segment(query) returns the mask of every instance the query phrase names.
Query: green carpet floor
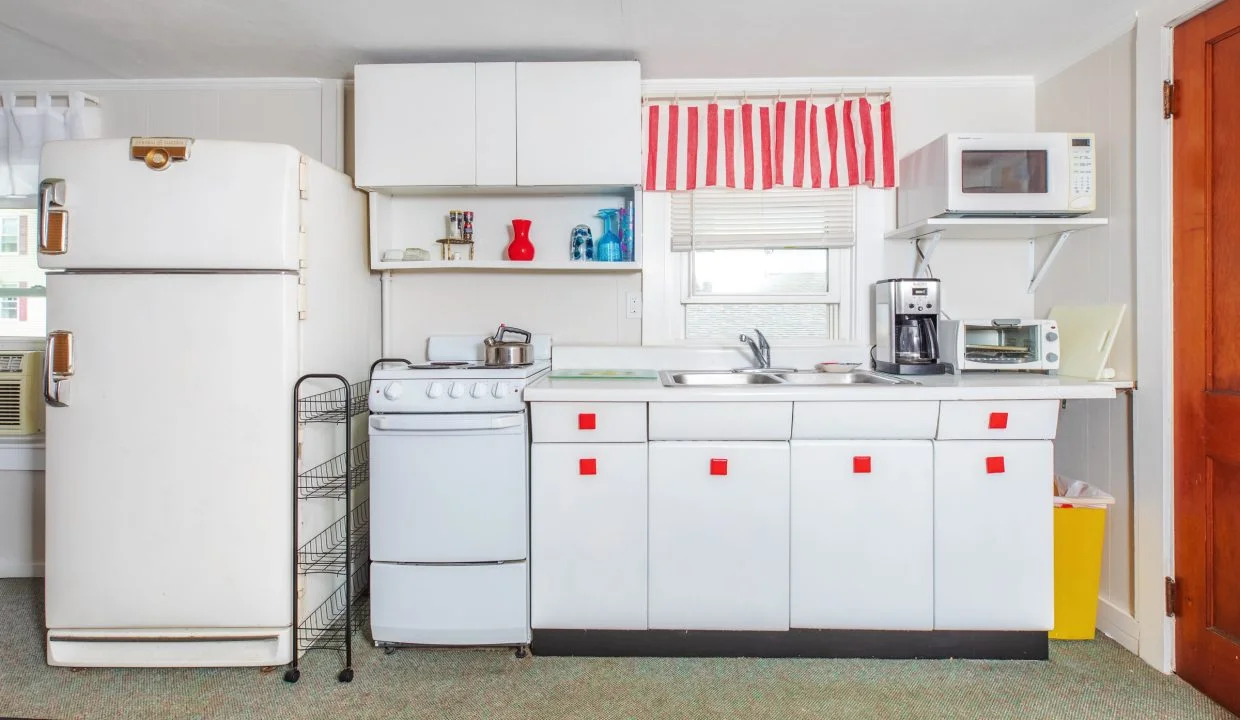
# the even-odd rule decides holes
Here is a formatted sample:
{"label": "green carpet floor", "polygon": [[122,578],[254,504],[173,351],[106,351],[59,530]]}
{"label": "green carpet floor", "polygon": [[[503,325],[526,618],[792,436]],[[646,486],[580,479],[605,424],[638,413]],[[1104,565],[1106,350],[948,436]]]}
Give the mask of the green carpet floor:
{"label": "green carpet floor", "polygon": [[42,582],[27,580],[0,580],[0,717],[65,719],[290,718],[482,718],[536,720],[555,718],[781,718],[853,718],[1088,719],[1233,718],[1177,677],[1161,675],[1110,640],[1051,644],[1051,662],[805,660],[781,659],[642,659],[514,658],[511,652],[494,650],[402,650],[388,657],[359,639],[355,682],[346,686],[335,681],[338,659],[333,653],[311,653],[303,663],[303,678],[295,686],[283,683],[279,672],[265,674],[256,669],[196,670],[53,669],[44,665]]}

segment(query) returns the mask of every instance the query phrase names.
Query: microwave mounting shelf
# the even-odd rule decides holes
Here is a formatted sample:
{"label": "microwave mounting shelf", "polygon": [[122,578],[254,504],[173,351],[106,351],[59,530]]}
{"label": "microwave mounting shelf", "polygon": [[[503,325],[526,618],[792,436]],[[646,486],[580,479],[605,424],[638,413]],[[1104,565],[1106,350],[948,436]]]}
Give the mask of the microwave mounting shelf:
{"label": "microwave mounting shelf", "polygon": [[[1028,244],[1030,282],[1026,293],[1032,294],[1040,284],[1068,238],[1076,232],[1106,225],[1108,218],[1090,217],[1062,218],[1008,217],[1004,218],[933,218],[913,223],[885,234],[886,240],[909,240],[914,252],[913,278],[921,277],[941,239],[1025,240]],[[1058,236],[1050,251],[1040,264],[1036,260],[1036,239],[1053,235]]]}

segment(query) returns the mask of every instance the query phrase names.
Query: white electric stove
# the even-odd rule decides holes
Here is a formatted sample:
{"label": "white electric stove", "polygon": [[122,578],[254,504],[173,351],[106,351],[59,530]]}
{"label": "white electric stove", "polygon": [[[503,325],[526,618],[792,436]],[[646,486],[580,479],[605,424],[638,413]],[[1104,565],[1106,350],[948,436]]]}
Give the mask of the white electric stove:
{"label": "white electric stove", "polygon": [[386,363],[373,370],[369,403],[371,542],[371,624],[374,641],[380,645],[526,645],[530,642],[528,557],[529,423],[522,393],[526,385],[550,370],[550,339],[535,337],[535,363],[519,367],[492,367],[481,364],[481,338],[432,338],[427,363]]}

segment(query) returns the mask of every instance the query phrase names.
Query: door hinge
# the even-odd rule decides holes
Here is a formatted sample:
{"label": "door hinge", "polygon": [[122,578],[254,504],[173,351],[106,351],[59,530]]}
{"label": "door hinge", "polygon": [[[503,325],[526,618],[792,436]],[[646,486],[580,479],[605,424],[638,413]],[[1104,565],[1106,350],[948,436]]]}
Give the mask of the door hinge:
{"label": "door hinge", "polygon": [[1163,119],[1171,119],[1177,114],[1178,108],[1176,104],[1176,99],[1175,84],[1169,80],[1163,81],[1162,95],[1163,99]]}
{"label": "door hinge", "polygon": [[304,156],[299,159],[299,193],[301,199],[308,199],[308,164]]}
{"label": "door hinge", "polygon": [[298,294],[297,298],[298,310],[298,320],[304,320],[307,318],[308,305],[307,296],[307,287],[304,273],[299,273],[298,278]]}
{"label": "door hinge", "polygon": [[1171,577],[1165,577],[1165,613],[1167,617],[1175,617],[1179,612],[1179,593],[1177,581]]}

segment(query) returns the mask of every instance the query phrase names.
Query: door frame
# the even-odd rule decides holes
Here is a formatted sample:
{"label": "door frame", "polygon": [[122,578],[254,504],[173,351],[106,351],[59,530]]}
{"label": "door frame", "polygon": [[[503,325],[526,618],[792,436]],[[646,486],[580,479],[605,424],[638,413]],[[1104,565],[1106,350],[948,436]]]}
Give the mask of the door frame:
{"label": "door frame", "polygon": [[1136,259],[1137,384],[1140,389],[1133,397],[1134,497],[1134,606],[1139,630],[1138,655],[1163,673],[1174,671],[1174,620],[1165,616],[1164,578],[1174,572],[1174,430],[1172,417],[1174,394],[1172,264],[1172,123],[1162,118],[1162,82],[1171,78],[1173,28],[1222,0],[1146,0],[1137,17],[1135,68]]}

